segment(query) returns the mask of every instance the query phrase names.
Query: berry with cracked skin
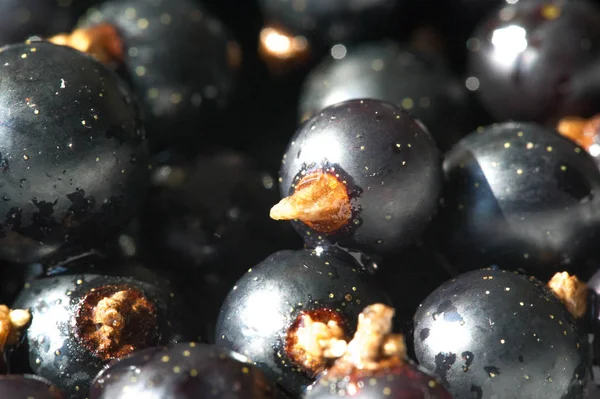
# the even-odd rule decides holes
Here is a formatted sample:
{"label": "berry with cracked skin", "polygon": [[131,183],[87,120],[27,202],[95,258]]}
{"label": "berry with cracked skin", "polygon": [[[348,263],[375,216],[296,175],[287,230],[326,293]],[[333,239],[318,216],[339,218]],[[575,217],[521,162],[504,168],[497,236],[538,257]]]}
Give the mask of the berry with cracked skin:
{"label": "berry with cracked skin", "polygon": [[438,242],[452,264],[463,271],[496,265],[501,268],[515,270],[521,268],[539,278],[547,278],[564,267],[579,274],[585,265],[584,261],[593,251],[599,231],[596,215],[600,205],[596,194],[600,189],[600,173],[592,158],[582,149],[552,130],[536,124],[511,122],[482,128],[462,139],[446,156],[444,162],[446,185],[444,194],[445,204],[436,223]]}
{"label": "berry with cracked skin", "polygon": [[135,395],[142,397],[158,397],[166,399],[193,399],[210,396],[226,399],[269,399],[282,398],[278,390],[265,376],[263,372],[243,356],[229,350],[211,345],[189,342],[162,347],[145,349],[112,363],[101,371],[95,379],[90,390],[90,399],[125,399]]}
{"label": "berry with cracked skin", "polygon": [[[589,358],[586,333],[574,316],[586,308],[587,293],[562,275],[547,286],[534,278],[499,269],[483,269],[463,274],[447,282],[431,293],[419,307],[414,317],[414,344],[417,360],[428,371],[436,374],[454,397],[503,398],[526,398],[571,399],[584,397],[584,386],[588,377]],[[560,298],[549,288],[564,287]],[[577,304],[572,315],[566,306],[569,302]]]}
{"label": "berry with cracked skin", "polygon": [[275,253],[247,272],[236,284],[230,292],[221,309],[215,334],[216,344],[247,356],[271,378],[276,381],[288,392],[298,395],[312,382],[318,373],[326,368],[345,346],[347,338],[354,332],[358,315],[364,306],[378,302],[388,302],[387,296],[374,281],[351,256],[340,251],[334,252],[318,248],[314,250],[282,251]]}
{"label": "berry with cracked skin", "polygon": [[198,338],[196,326],[192,321],[192,313],[167,281],[160,278],[145,268],[132,263],[106,269],[106,265],[83,264],[60,273],[28,281],[13,305],[31,311],[32,321],[27,330],[24,346],[17,348],[12,360],[16,367],[29,368],[36,374],[46,378],[58,387],[70,398],[85,398],[89,384],[98,372],[111,360],[122,357],[144,348]]}
{"label": "berry with cracked skin", "polygon": [[481,23],[473,38],[469,40],[469,75],[477,81],[476,92],[488,111],[500,121],[511,120],[546,122],[556,122],[557,118],[568,116],[588,117],[597,112],[600,105],[600,94],[596,72],[600,58],[598,42],[600,35],[600,8],[591,1],[548,0],[544,1],[523,1],[506,5]]}
{"label": "berry with cracked skin", "polygon": [[161,145],[184,136],[192,136],[201,133],[209,117],[214,113],[225,108],[232,98],[241,61],[241,50],[225,26],[200,4],[191,0],[117,0],[105,2],[90,10],[72,33],[54,36],[50,40],[55,43],[70,46],[93,55],[106,64],[117,68],[130,84],[139,99],[147,126],[149,139],[154,146]]}
{"label": "berry with cracked skin", "polygon": [[87,249],[101,244],[132,217],[143,199],[147,183],[147,150],[144,133],[132,95],[118,77],[91,58],[71,49],[43,42],[6,46],[0,53],[0,77],[3,88],[0,96],[0,171],[2,178],[0,209],[0,259],[15,263],[29,263],[53,256],[61,256],[72,250]]}
{"label": "berry with cracked skin", "polygon": [[382,41],[346,47],[341,45],[332,47],[331,53],[306,78],[300,97],[299,113],[302,119],[306,120],[316,115],[324,108],[346,100],[370,98],[390,102],[405,110],[425,124],[440,147],[445,150],[461,138],[466,130],[469,102],[468,96],[463,84],[452,74],[443,61],[435,56],[410,50],[390,41]]}
{"label": "berry with cracked skin", "polygon": [[425,127],[404,111],[391,104],[377,100],[350,100],[329,107],[302,125],[292,138],[283,157],[280,173],[280,191],[283,199],[271,209],[271,217],[278,220],[295,220],[294,226],[307,244],[314,246],[321,243],[334,244],[348,249],[361,251],[369,255],[399,252],[410,244],[425,230],[437,210],[442,184],[441,162],[438,149]]}

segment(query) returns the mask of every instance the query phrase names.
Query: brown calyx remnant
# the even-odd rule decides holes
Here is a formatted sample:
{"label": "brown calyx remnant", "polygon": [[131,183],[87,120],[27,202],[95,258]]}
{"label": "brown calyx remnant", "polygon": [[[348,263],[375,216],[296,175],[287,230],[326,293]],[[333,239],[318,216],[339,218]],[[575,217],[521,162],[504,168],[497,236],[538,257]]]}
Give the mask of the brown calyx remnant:
{"label": "brown calyx remnant", "polygon": [[6,305],[0,305],[0,355],[3,351],[5,346],[13,345],[17,343],[25,326],[27,326],[31,320],[31,313],[27,310],[22,310],[18,309],[14,310],[9,309]]}
{"label": "brown calyx remnant", "polygon": [[585,283],[579,280],[576,276],[572,276],[565,272],[560,273],[556,273],[548,283],[548,286],[559,299],[563,302],[567,309],[575,318],[579,319],[585,315],[587,308],[589,289]]}
{"label": "brown calyx remnant", "polygon": [[283,199],[270,210],[270,218],[277,220],[299,220],[318,232],[325,233],[331,233],[347,225],[352,217],[352,210],[347,186],[331,174],[321,171],[306,174],[296,185],[295,192],[290,196]]}
{"label": "brown calyx remnant", "polygon": [[285,352],[295,365],[311,376],[315,376],[326,368],[332,360],[340,357],[345,351],[347,344],[345,328],[345,321],[339,313],[326,308],[322,308],[317,310],[303,311],[288,330],[286,335]]}
{"label": "brown calyx remnant", "polygon": [[597,143],[597,137],[600,133],[600,114],[588,119],[573,117],[564,118],[559,121],[557,128],[560,134],[576,143],[587,151],[589,151],[591,146]]}
{"label": "brown calyx remnant", "polygon": [[267,65],[272,73],[279,75],[284,74],[289,70],[295,67],[303,64],[311,58],[311,49],[308,40],[302,36],[295,36],[286,32],[283,28],[272,25],[266,26],[261,30],[259,38],[259,54],[261,58]]}
{"label": "brown calyx remnant", "polygon": [[156,309],[140,290],[127,286],[121,286],[108,285],[91,290],[80,302],[75,319],[76,336],[85,347],[101,359],[105,360],[119,358],[138,350],[153,345],[156,337],[157,321]]}
{"label": "brown calyx remnant", "polygon": [[100,62],[106,64],[114,63],[118,64],[123,61],[124,54],[123,43],[115,27],[106,23],[105,23],[86,28],[77,29],[70,33],[59,34],[47,40],[51,43],[70,47],[95,57]]}

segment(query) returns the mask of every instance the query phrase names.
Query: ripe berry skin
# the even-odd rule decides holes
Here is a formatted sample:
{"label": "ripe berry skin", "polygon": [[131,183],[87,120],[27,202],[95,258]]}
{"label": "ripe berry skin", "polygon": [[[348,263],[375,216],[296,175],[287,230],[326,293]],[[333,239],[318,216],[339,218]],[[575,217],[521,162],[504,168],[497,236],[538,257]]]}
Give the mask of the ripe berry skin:
{"label": "ripe berry skin", "polygon": [[90,399],[125,399],[135,395],[142,397],[153,397],[165,399],[192,399],[212,396],[225,399],[266,399],[280,397],[276,389],[260,370],[241,355],[228,350],[209,345],[190,342],[174,344],[168,347],[146,349],[111,364],[100,372],[93,383],[90,392]]}
{"label": "ripe berry skin", "polygon": [[434,291],[419,307],[415,315],[414,344],[417,359],[421,366],[438,376],[454,397],[461,398],[477,397],[482,399],[501,398],[571,399],[583,397],[589,366],[587,339],[565,307],[555,295],[537,280],[509,271],[487,269],[465,273],[447,282]]}
{"label": "ripe berry skin", "polygon": [[381,41],[344,48],[346,52],[343,56],[336,54],[335,50],[312,71],[305,81],[300,100],[299,113],[304,120],[317,114],[323,109],[336,103],[352,99],[370,98],[390,102],[404,109],[427,126],[440,148],[447,149],[465,133],[469,104],[467,94],[463,84],[451,74],[442,61],[436,57],[402,48],[393,42]]}
{"label": "ripe berry skin", "polygon": [[239,50],[227,28],[200,4],[191,0],[117,0],[106,2],[91,10],[78,26],[88,28],[105,22],[116,28],[123,47],[123,60],[122,71],[140,100],[148,131],[149,140],[154,144],[172,141],[175,137],[192,136],[202,133],[207,117],[225,107],[231,100],[236,83],[239,58]]}
{"label": "ripe berry skin", "polygon": [[63,399],[64,397],[58,389],[43,378],[31,375],[0,375],[0,392],[2,392],[3,397],[13,399]]}
{"label": "ripe berry skin", "polygon": [[579,273],[578,268],[593,249],[598,235],[598,228],[595,219],[599,204],[595,194],[600,188],[600,174],[592,158],[582,149],[553,131],[535,124],[521,123],[505,123],[487,127],[463,138],[444,158],[444,171],[446,176],[445,205],[437,225],[440,230],[438,239],[449,259],[462,271],[495,265],[501,268],[514,270],[522,268],[539,278],[547,278],[567,265],[571,272]]}
{"label": "ripe berry skin", "polygon": [[343,247],[362,251],[368,254],[378,254],[398,252],[407,246],[426,228],[437,209],[442,183],[441,163],[438,151],[433,140],[425,128],[404,111],[391,104],[376,100],[350,100],[329,107],[302,125],[292,138],[283,157],[280,173],[280,191],[283,198],[295,192],[295,182],[317,170],[327,170],[343,182],[349,192],[352,218],[347,225],[329,234],[322,234],[299,222],[294,224],[303,239],[335,243]]}
{"label": "ripe berry skin", "polygon": [[114,73],[110,72],[91,58],[71,49],[42,42],[34,42],[26,45],[6,46],[0,54],[0,77],[3,87],[0,97],[0,170],[2,177],[0,197],[0,259],[15,263],[33,262],[76,246],[90,247],[100,243],[129,220],[142,201],[147,183],[147,151],[143,129],[130,93]]}
{"label": "ripe berry skin", "polygon": [[564,116],[590,116],[597,111],[600,104],[600,95],[596,71],[600,52],[598,41],[600,34],[600,9],[591,1],[578,1],[549,0],[545,1],[522,1],[512,5],[507,5],[482,22],[473,39],[468,42],[471,49],[469,60],[470,75],[479,81],[477,92],[484,105],[499,121],[514,120],[544,122]]}
{"label": "ripe berry skin", "polygon": [[[156,319],[155,326],[148,324],[148,334],[137,349],[198,338],[189,321],[190,313],[166,281],[158,278],[148,270],[135,264],[126,264],[117,268],[111,273],[107,270],[81,266],[60,275],[45,277],[28,281],[13,305],[31,310],[32,321],[27,331],[24,347],[20,347],[14,362],[19,367],[28,367],[35,373],[47,379],[60,388],[70,398],[86,398],[89,384],[103,366],[112,358],[91,352],[80,337],[90,333],[81,327],[81,304],[85,303],[84,299],[92,292],[106,286],[130,287],[141,292],[153,306]],[[127,326],[132,334],[141,334],[134,326]]]}
{"label": "ripe berry skin", "polygon": [[363,372],[357,371],[355,376],[351,374],[348,378],[329,378],[326,372],[307,390],[306,399],[333,399],[348,396],[357,399],[453,399],[437,379],[424,372],[416,365],[410,361],[400,367],[395,367],[375,372]]}
{"label": "ripe berry skin", "polygon": [[215,333],[216,344],[247,356],[271,379],[278,382],[286,391],[298,396],[314,379],[293,365],[285,350],[287,332],[302,311],[318,309],[330,309],[338,313],[347,321],[350,335],[355,331],[358,315],[366,305],[378,302],[388,303],[386,295],[348,254],[323,252],[318,250],[278,251],[247,272],[236,284],[222,305]]}

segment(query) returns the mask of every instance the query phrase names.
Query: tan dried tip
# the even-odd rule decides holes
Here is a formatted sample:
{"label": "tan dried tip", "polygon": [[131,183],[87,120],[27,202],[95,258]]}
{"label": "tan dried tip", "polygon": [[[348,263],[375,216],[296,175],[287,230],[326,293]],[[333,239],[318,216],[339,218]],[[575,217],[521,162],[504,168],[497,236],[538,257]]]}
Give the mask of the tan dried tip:
{"label": "tan dried tip", "polygon": [[346,349],[347,341],[344,325],[344,321],[338,312],[325,308],[302,312],[287,331],[285,351],[294,364],[310,375],[316,375],[322,371],[330,364],[332,359],[336,359],[343,355]]}
{"label": "tan dried tip", "polygon": [[140,349],[150,346],[155,338],[157,323],[157,316],[155,306],[137,289],[132,287],[108,285],[94,289],[83,298],[79,305],[76,318],[76,334],[81,343],[89,350],[103,360],[119,358]]}
{"label": "tan dried tip", "polygon": [[558,124],[557,129],[561,135],[571,140],[587,151],[589,151],[592,145],[596,144],[596,138],[600,132],[600,114],[588,119],[573,117],[569,117],[561,119]]}
{"label": "tan dried tip", "polygon": [[5,305],[0,305],[0,353],[2,353],[5,346],[17,344],[23,330],[29,323],[31,319],[31,313],[27,310],[11,310]]}
{"label": "tan dried tip", "polygon": [[554,293],[565,305],[568,310],[574,317],[578,319],[584,316],[587,310],[588,292],[588,288],[586,284],[578,279],[576,276],[572,276],[565,272],[560,273],[556,273],[549,282],[548,286]]}
{"label": "tan dried tip", "polygon": [[70,33],[59,34],[47,40],[54,44],[70,47],[95,57],[99,61],[106,64],[111,63],[122,63],[124,55],[123,44],[117,30],[110,24],[105,23],[86,28],[77,29]]}
{"label": "tan dried tip", "polygon": [[290,196],[283,199],[270,210],[270,218],[277,220],[299,220],[318,232],[325,233],[331,233],[347,225],[352,217],[352,210],[347,188],[344,184],[331,174],[320,171],[305,175],[296,185],[295,192]]}
{"label": "tan dried tip", "polygon": [[351,365],[353,369],[373,371],[392,366],[398,366],[404,363],[406,356],[406,349],[404,338],[401,334],[392,334],[392,320],[395,312],[393,308],[382,304],[374,304],[365,308],[359,317],[356,333],[349,343],[344,355],[335,363],[333,367],[347,367]]}

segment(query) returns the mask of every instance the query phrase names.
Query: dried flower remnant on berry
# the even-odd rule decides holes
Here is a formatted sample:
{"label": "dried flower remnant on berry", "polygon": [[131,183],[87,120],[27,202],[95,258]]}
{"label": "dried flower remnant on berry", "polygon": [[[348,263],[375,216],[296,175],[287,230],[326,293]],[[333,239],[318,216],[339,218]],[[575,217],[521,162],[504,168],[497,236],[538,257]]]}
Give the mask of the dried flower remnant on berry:
{"label": "dried flower remnant on berry", "polygon": [[579,280],[576,276],[572,276],[565,272],[560,273],[556,273],[549,282],[548,286],[559,299],[564,303],[568,310],[574,317],[578,319],[584,316],[587,310],[587,305],[589,289],[585,283]]}
{"label": "dried flower remnant on berry", "polygon": [[294,364],[298,366],[309,375],[315,376],[331,364],[332,360],[339,358],[346,351],[347,341],[345,327],[345,322],[340,314],[330,309],[322,308],[315,310],[301,312],[287,332],[285,351]]}
{"label": "dried flower remnant on berry", "polygon": [[75,29],[72,33],[59,34],[47,40],[54,44],[70,47],[94,57],[100,62],[106,64],[115,63],[120,64],[123,60],[123,44],[116,29],[112,25],[104,23],[88,28]]}
{"label": "dried flower remnant on berry", "polygon": [[294,193],[290,196],[283,199],[271,209],[270,215],[273,220],[291,220],[298,219],[316,231],[323,233],[332,233],[347,225],[352,217],[352,209],[348,192],[346,185],[333,175],[322,171],[318,171],[306,175],[298,181]]}
{"label": "dried flower remnant on berry", "polygon": [[97,288],[89,292],[81,301],[75,319],[76,336],[85,347],[101,359],[105,360],[119,358],[140,349],[153,345],[156,337],[157,317],[155,306],[148,300],[140,290],[126,286],[114,286],[110,285]]}
{"label": "dried flower remnant on berry", "polygon": [[599,144],[598,136],[600,133],[600,115],[597,115],[589,119],[574,117],[565,118],[560,120],[557,127],[558,132],[563,136],[571,140],[589,152],[591,152],[592,147]]}

